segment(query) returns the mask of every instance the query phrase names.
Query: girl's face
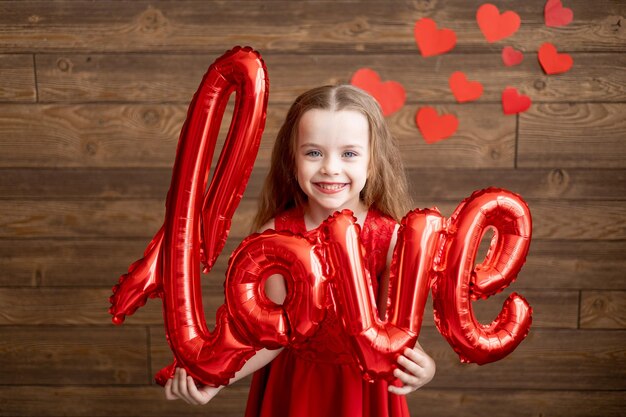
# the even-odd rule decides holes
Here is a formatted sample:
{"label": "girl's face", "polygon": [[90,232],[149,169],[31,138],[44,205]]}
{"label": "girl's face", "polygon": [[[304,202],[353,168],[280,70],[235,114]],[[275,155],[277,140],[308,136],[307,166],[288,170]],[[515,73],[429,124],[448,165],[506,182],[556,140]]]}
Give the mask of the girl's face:
{"label": "girl's face", "polygon": [[298,128],[296,151],[297,180],[301,188],[308,198],[310,208],[322,209],[330,214],[334,211],[347,208],[356,213],[361,206],[359,196],[366,183],[369,163],[369,125],[366,116],[359,112],[351,110],[331,111],[311,108],[302,115]]}

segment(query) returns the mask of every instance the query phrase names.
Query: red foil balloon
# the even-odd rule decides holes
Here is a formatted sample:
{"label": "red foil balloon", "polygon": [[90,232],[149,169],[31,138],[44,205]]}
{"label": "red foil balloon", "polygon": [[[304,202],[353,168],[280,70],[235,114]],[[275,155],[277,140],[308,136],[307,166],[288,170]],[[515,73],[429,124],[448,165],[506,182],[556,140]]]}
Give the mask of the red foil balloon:
{"label": "red foil balloon", "polygon": [[[145,303],[147,297],[163,297],[166,337],[175,356],[175,362],[157,375],[157,382],[164,384],[173,374],[174,366],[183,366],[194,379],[213,385],[225,384],[239,367],[254,353],[255,349],[242,342],[231,332],[230,317],[224,307],[218,311],[217,325],[213,335],[208,331],[203,314],[200,279],[200,262],[204,262],[206,271],[210,270],[223,247],[229,231],[232,217],[242,197],[257,154],[265,123],[268,94],[268,80],[265,64],[257,52],[248,47],[236,47],[219,58],[210,66],[190,104],[187,117],[180,135],[171,183],[166,204],[166,216],[164,225],[150,243],[142,259],[134,263],[113,290],[111,313],[115,323],[121,324],[126,316]],[[235,108],[230,128],[206,194],[209,171],[221,122],[229,96],[236,91]]]}
{"label": "red foil balloon", "polygon": [[386,321],[380,321],[370,275],[364,264],[364,254],[358,238],[360,229],[350,211],[345,210],[340,213],[335,213],[324,225],[329,257],[331,284],[335,294],[336,308],[352,341],[365,380],[381,379],[394,380],[393,371],[396,367],[397,358],[406,347],[413,348],[419,335],[425,303],[428,295],[432,261],[443,229],[443,219],[439,213],[431,210],[417,210],[409,213],[403,220],[399,233],[390,273],[389,301]]}
{"label": "red foil balloon", "polygon": [[[309,238],[271,230],[247,237],[231,256],[225,285],[226,304],[218,308],[214,332],[207,330],[203,311],[200,281],[200,263],[208,273],[223,248],[235,210],[243,195],[258,149],[266,117],[268,86],[266,68],[259,54],[249,48],[234,48],[215,61],[210,67],[192,101],[180,137],[167,203],[165,223],[149,244],[142,259],[133,263],[113,289],[110,312],[117,325],[146,302],[147,297],[163,297],[166,335],[176,361],[158,373],[156,380],[162,385],[173,376],[174,367],[182,365],[195,380],[212,385],[225,385],[258,349],[298,345],[314,334],[327,309],[335,307],[352,341],[355,355],[366,379],[393,378],[397,356],[418,339],[429,287],[432,282],[437,327],[464,361],[486,363],[500,359],[512,351],[528,333],[532,311],[523,298],[515,293],[508,298],[501,312],[491,325],[480,325],[473,316],[471,301],[499,292],[515,278],[526,257],[531,236],[531,220],[528,208],[517,194],[493,188],[476,192],[460,205],[447,223],[437,210],[413,210],[402,221],[390,271],[389,296],[385,320],[380,320],[359,236],[359,227],[349,211],[334,214]],[[224,109],[232,92],[237,92],[233,120],[206,194],[209,170]],[[287,279],[287,297],[280,307],[269,300],[263,291],[267,277],[279,273]],[[474,262],[480,241],[488,227],[497,231],[484,262],[474,269]],[[336,306],[326,305],[327,290],[332,290]]]}
{"label": "red foil balloon", "polygon": [[[239,333],[255,347],[275,348],[303,342],[315,332],[325,313],[326,287],[327,274],[322,249],[318,243],[290,233],[269,230],[261,234],[255,234],[245,239],[239,247],[231,254],[225,287],[226,291],[226,304]],[[273,274],[281,274],[286,280],[287,295],[282,305],[275,304],[265,294],[265,280]]]}
{"label": "red foil balloon", "polygon": [[[489,325],[479,324],[473,313],[471,302],[478,298],[486,298],[505,289],[516,277],[526,259],[530,243],[532,226],[530,212],[524,201],[516,194],[496,187],[475,192],[458,206],[447,226],[447,235],[436,265],[440,272],[433,286],[433,295],[435,322],[440,332],[459,355],[462,361],[483,364],[499,360],[513,351],[526,336],[530,328],[532,309],[523,297],[514,293],[508,297],[496,319]],[[496,230],[484,262],[474,267],[477,250],[485,232],[491,228]]]}

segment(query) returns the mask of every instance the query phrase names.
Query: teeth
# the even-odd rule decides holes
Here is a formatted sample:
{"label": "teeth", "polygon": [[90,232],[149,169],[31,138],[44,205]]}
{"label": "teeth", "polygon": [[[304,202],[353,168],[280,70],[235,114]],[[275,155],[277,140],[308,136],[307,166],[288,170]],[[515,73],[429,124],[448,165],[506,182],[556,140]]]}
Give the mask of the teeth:
{"label": "teeth", "polygon": [[329,185],[318,183],[320,184],[316,184],[321,188],[329,190],[337,190],[342,188],[346,185],[344,184],[339,184]]}

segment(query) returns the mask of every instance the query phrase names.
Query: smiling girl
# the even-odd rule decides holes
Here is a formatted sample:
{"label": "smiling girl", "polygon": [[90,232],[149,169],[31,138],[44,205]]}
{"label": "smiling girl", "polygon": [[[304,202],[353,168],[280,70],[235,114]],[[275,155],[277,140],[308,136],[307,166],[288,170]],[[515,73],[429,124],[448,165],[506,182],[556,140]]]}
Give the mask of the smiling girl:
{"label": "smiling girl", "polygon": [[[399,151],[376,101],[364,91],[349,85],[317,87],[300,95],[291,106],[275,142],[270,169],[261,194],[259,209],[253,223],[253,231],[261,232],[268,229],[283,230],[307,236],[316,233],[320,224],[336,211],[348,209],[353,212],[361,229],[360,240],[365,249],[374,292],[377,296],[380,318],[385,317],[389,283],[389,269],[401,217],[411,209],[411,201]],[[320,416],[409,416],[405,395],[428,383],[434,376],[435,364],[418,343],[398,358],[398,368],[394,372],[396,383],[390,385],[385,381],[367,382],[363,379],[342,324],[334,309],[330,308],[315,334],[303,345],[274,350],[260,349],[229,382],[234,382],[255,371],[245,417]],[[191,404],[206,404],[224,387],[198,387],[181,367],[165,386],[167,399],[182,399]],[[287,293],[282,275],[274,275],[267,279],[265,289],[267,296],[275,303],[282,304]]]}

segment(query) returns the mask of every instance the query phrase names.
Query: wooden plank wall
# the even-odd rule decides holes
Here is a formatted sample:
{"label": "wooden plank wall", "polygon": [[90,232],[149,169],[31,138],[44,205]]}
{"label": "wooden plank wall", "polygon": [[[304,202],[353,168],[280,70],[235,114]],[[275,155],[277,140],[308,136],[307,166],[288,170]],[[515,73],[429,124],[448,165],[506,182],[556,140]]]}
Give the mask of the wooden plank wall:
{"label": "wooden plank wall", "polygon": [[[623,416],[626,412],[626,256],[626,6],[622,0],[563,0],[575,13],[574,23],[562,28],[546,28],[542,20],[544,0],[493,1],[502,10],[514,9],[523,19],[521,30],[508,40],[488,45],[473,20],[480,0],[357,1],[26,1],[0,1],[0,416],[242,416],[247,392],[247,380],[223,391],[215,401],[202,408],[164,400],[161,389],[150,381],[155,372],[170,361],[158,300],[151,301],[120,327],[113,326],[107,313],[109,290],[161,225],[178,135],[190,100],[210,62],[237,43],[260,49],[269,69],[271,88],[267,127],[253,175],[236,217],[226,248],[204,286],[208,322],[223,299],[221,289],[227,257],[246,234],[269,159],[273,139],[290,102],[303,90],[326,83],[348,82],[355,70],[367,66],[406,87],[407,105],[388,119],[400,143],[418,207],[438,206],[446,216],[474,190],[494,185],[520,193],[530,206],[535,224],[529,258],[517,282],[502,295],[475,304],[482,321],[493,319],[506,295],[515,290],[525,295],[535,310],[531,334],[509,358],[485,366],[463,365],[435,329],[429,307],[421,343],[437,362],[437,376],[428,386],[409,396],[413,416]],[[426,59],[419,56],[413,38],[414,21],[427,16],[458,33],[458,45],[450,54]],[[414,112],[425,103],[458,115],[461,127],[451,139],[427,146],[415,128]],[[536,61],[536,50],[546,40],[574,57],[574,69],[559,76],[545,76]],[[457,105],[447,87],[448,76],[458,68],[485,85],[484,97],[471,104]],[[532,108],[518,116],[502,115],[499,92],[510,84],[533,99]],[[508,69],[499,60],[502,46],[511,44],[525,53],[523,64]]]}

